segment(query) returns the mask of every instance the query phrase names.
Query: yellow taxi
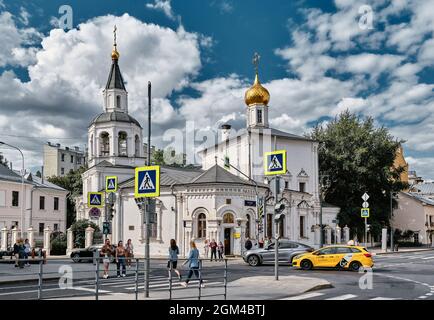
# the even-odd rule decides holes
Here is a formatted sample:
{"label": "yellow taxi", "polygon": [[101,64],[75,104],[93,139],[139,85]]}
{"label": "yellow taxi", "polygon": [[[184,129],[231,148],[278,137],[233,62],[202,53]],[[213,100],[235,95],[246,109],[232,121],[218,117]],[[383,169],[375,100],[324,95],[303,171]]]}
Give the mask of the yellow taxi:
{"label": "yellow taxi", "polygon": [[351,246],[340,245],[336,246],[327,246],[313,252],[301,254],[293,258],[291,266],[305,270],[309,270],[313,268],[336,268],[357,271],[362,267],[367,268],[371,268],[374,266],[372,255],[366,248],[359,246]]}

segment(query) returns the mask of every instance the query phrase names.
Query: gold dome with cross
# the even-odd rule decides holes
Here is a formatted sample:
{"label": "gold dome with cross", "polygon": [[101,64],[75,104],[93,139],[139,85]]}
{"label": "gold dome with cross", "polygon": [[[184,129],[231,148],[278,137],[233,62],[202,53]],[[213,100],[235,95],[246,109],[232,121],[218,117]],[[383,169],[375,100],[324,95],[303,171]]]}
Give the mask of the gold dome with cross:
{"label": "gold dome with cross", "polygon": [[258,73],[258,65],[260,56],[256,53],[255,54],[253,59],[253,63],[255,66],[255,79],[253,85],[246,91],[245,96],[245,102],[247,106],[251,106],[256,104],[260,104],[267,105],[270,99],[270,95],[267,89],[260,84]]}

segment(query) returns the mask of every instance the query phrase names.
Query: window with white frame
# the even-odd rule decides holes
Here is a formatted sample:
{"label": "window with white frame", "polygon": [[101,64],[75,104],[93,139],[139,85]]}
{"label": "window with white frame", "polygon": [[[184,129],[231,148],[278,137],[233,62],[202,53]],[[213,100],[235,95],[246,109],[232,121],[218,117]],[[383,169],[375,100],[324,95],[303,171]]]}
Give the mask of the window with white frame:
{"label": "window with white frame", "polygon": [[197,238],[206,238],[206,216],[204,213],[200,213],[198,216],[197,223],[198,228],[197,229]]}
{"label": "window with white frame", "polygon": [[6,205],[6,191],[2,190],[0,190],[0,207],[5,207]]}

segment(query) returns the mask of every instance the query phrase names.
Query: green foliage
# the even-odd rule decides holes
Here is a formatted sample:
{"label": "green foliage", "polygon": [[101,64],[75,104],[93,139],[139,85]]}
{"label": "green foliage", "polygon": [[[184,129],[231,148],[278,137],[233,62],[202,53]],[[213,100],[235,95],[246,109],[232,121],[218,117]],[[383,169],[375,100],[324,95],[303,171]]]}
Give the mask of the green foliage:
{"label": "green foliage", "polygon": [[338,216],[340,227],[347,225],[360,238],[364,232],[364,220],[360,216],[362,201],[361,197],[366,191],[370,196],[369,201],[371,212],[368,222],[371,226],[373,236],[380,235],[382,226],[389,226],[390,206],[390,192],[396,192],[404,189],[408,186],[400,180],[400,174],[405,168],[393,168],[396,152],[403,141],[399,141],[389,134],[388,129],[384,127],[374,128],[374,121],[370,117],[363,119],[347,110],[324,126],[318,124],[313,130],[309,137],[319,142],[319,165],[321,174],[327,176],[330,182],[324,193],[324,197],[326,202],[339,206],[341,210]]}
{"label": "green foliage", "polygon": [[75,220],[76,215],[75,208],[75,197],[76,197],[82,194],[82,180],[81,176],[88,168],[81,166],[78,170],[71,172],[64,176],[54,176],[47,178],[48,181],[57,185],[71,192],[70,193],[67,198],[67,229]]}
{"label": "green foliage", "polygon": [[53,255],[65,255],[66,253],[67,246],[67,242],[66,240],[56,239],[51,242],[51,247],[50,254]]}
{"label": "green foliage", "polygon": [[84,248],[85,244],[85,229],[90,226],[91,227],[95,230],[95,234],[100,232],[100,228],[93,222],[89,220],[83,219],[85,220],[79,220],[73,223],[70,227],[73,233],[74,239],[74,247],[79,248]]}
{"label": "green foliage", "polygon": [[155,151],[152,156],[152,163],[156,165],[165,165],[164,156],[164,151],[162,150],[155,150]]}
{"label": "green foliage", "polygon": [[36,175],[37,177],[42,178],[42,173],[38,170],[36,173]]}

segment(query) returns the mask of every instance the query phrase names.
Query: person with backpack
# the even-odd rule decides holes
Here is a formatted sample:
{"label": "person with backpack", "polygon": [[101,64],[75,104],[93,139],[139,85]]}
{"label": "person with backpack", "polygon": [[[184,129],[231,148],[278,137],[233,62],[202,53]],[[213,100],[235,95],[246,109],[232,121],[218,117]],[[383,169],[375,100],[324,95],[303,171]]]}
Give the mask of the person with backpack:
{"label": "person with backpack", "polygon": [[178,257],[179,253],[179,249],[174,238],[170,240],[169,255],[169,259],[167,265],[168,270],[169,274],[169,279],[171,275],[171,271],[174,271],[177,275],[180,282],[183,278],[177,268]]}
{"label": "person with backpack", "polygon": [[190,244],[191,249],[188,258],[183,264],[184,265],[188,263],[189,263],[189,272],[188,276],[186,280],[182,285],[185,287],[187,287],[190,280],[193,274],[194,273],[196,277],[200,280],[200,285],[203,289],[204,286],[203,281],[200,277],[200,273],[199,269],[200,267],[199,252],[194,241],[191,241]]}

